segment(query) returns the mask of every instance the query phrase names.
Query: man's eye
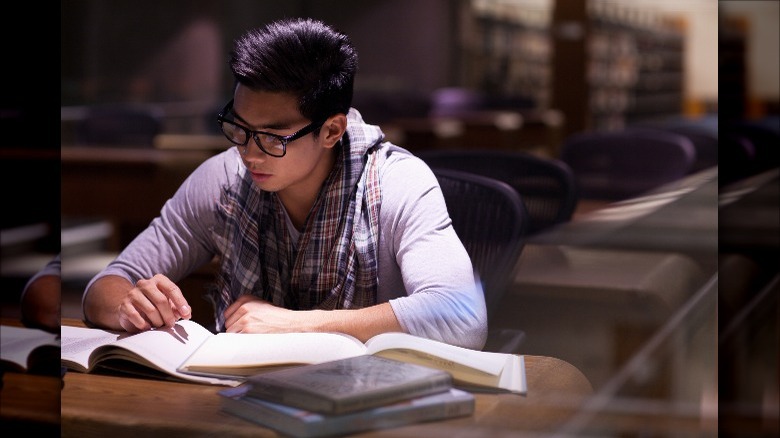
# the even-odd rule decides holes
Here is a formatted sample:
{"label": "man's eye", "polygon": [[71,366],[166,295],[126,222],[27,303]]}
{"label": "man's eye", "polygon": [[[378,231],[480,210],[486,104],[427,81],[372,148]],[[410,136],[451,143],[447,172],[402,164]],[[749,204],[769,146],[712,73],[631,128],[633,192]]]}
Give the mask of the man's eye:
{"label": "man's eye", "polygon": [[263,143],[263,144],[272,145],[277,145],[281,144],[281,142],[279,138],[274,136],[266,135],[262,135],[261,133],[260,138]]}

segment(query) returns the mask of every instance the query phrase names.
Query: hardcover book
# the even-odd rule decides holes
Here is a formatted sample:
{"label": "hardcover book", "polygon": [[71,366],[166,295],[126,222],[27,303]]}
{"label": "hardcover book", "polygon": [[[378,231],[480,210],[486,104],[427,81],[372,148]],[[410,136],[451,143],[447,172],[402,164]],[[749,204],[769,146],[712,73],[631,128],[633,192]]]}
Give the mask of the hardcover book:
{"label": "hardcover book", "polygon": [[303,438],[314,438],[332,436],[342,436],[347,434],[467,416],[472,415],[475,408],[475,400],[473,394],[454,388],[442,392],[369,409],[341,415],[322,414],[262,400],[247,395],[249,385],[242,385],[237,387],[224,389],[219,392],[222,410],[238,417],[275,430],[283,434]]}
{"label": "hardcover book", "polygon": [[375,407],[406,399],[442,392],[452,388],[450,373],[437,369],[376,356],[364,355],[339,360],[269,372],[249,377],[247,381],[250,385],[249,394],[256,398],[325,414],[341,414]]}

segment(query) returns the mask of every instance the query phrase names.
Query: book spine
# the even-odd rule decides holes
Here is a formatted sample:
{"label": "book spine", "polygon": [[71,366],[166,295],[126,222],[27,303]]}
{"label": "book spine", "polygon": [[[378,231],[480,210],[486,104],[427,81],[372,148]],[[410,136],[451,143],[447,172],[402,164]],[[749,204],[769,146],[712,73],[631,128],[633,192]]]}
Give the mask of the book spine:
{"label": "book spine", "polygon": [[309,414],[289,408],[280,408],[289,411],[284,412],[269,402],[248,396],[235,398],[223,399],[222,410],[247,420],[282,433],[301,438],[313,438],[329,436],[338,436],[365,431],[396,427],[429,421],[449,419],[471,415],[475,408],[474,398],[468,394],[436,401],[429,401],[419,404],[413,401],[406,403],[340,415]]}
{"label": "book spine", "polygon": [[297,418],[291,418],[283,413],[264,404],[260,403],[252,403],[246,398],[227,398],[222,401],[222,410],[254,423],[273,429],[292,436],[301,437],[314,436],[313,434],[316,429],[311,427]]}
{"label": "book spine", "polygon": [[377,414],[374,410],[360,411],[350,414],[335,416],[331,416],[317,427],[320,436],[330,436],[379,429],[396,427],[429,421],[440,420],[470,415],[474,410],[474,400],[470,398],[464,398],[438,403],[434,403],[422,406],[416,406],[411,403],[407,406]]}

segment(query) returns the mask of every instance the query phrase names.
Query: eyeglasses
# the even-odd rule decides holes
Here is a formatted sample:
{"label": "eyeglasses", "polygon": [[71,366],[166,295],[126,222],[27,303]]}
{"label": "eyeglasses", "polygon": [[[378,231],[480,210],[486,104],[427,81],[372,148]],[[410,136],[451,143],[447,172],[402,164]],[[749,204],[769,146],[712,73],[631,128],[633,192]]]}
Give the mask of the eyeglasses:
{"label": "eyeglasses", "polygon": [[234,144],[238,146],[239,152],[243,155],[248,154],[248,143],[251,136],[257,145],[264,153],[274,157],[283,157],[286,153],[286,147],[288,143],[298,139],[312,132],[321,127],[324,122],[313,122],[294,133],[290,135],[284,136],[279,135],[262,131],[253,131],[232,121],[225,118],[226,114],[232,109],[233,100],[230,100],[217,117],[217,122],[226,138]]}

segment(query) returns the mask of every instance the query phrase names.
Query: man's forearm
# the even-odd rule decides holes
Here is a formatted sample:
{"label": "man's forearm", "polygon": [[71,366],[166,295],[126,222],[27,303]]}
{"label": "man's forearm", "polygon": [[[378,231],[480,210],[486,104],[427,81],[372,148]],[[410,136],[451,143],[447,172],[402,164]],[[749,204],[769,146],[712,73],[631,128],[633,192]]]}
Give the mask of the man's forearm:
{"label": "man's forearm", "polygon": [[361,309],[350,309],[327,311],[314,311],[314,317],[309,320],[315,326],[313,331],[330,331],[351,334],[363,342],[376,335],[384,332],[403,331],[389,303],[384,303],[370,307]]}
{"label": "man's forearm", "polygon": [[119,323],[117,309],[122,300],[133,286],[130,282],[123,278],[118,276],[109,275],[101,278],[94,283],[87,292],[84,302],[84,309],[85,319],[89,322],[99,327],[114,330],[123,330]]}

